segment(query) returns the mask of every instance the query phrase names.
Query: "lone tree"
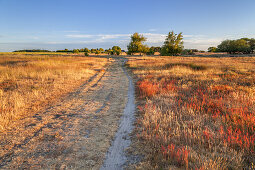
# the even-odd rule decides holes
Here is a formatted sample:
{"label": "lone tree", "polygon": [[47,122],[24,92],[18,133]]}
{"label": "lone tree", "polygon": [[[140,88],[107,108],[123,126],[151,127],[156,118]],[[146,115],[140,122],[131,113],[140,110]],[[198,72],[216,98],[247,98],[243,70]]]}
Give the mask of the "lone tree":
{"label": "lone tree", "polygon": [[137,33],[134,33],[131,37],[131,41],[128,45],[127,47],[128,51],[127,53],[132,55],[134,53],[144,53],[144,52],[148,51],[148,47],[142,43],[146,41],[146,38],[144,36]]}
{"label": "lone tree", "polygon": [[183,39],[182,32],[177,35],[178,34],[176,34],[172,31],[173,32],[169,32],[168,36],[166,38],[163,47],[162,45],[161,55],[166,56],[172,55],[176,55],[181,53],[183,49],[183,41],[182,41]]}
{"label": "lone tree", "polygon": [[120,55],[121,52],[121,48],[118,46],[113,46],[111,52],[112,55]]}

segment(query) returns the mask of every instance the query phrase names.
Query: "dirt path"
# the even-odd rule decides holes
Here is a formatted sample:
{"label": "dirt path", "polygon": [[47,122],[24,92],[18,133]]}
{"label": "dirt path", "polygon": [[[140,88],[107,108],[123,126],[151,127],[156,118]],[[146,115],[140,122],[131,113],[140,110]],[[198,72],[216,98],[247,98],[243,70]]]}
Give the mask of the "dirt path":
{"label": "dirt path", "polygon": [[126,158],[125,150],[130,146],[131,142],[129,134],[132,132],[133,128],[134,117],[135,109],[135,91],[132,79],[128,74],[124,67],[123,69],[124,71],[129,80],[128,96],[128,100],[124,110],[124,114],[123,114],[119,128],[115,136],[115,138],[106,156],[106,160],[101,168],[101,170],[115,170],[123,169],[124,166],[127,161],[127,156]]}
{"label": "dirt path", "polygon": [[[123,143],[122,137],[128,138],[127,132],[131,130],[131,124],[130,120],[126,124],[121,122],[120,129],[115,137],[115,135],[121,120],[130,119],[126,114],[131,112],[125,106],[129,103],[135,101],[130,101],[132,93],[128,93],[130,81],[128,76],[122,66],[124,60],[116,60],[110,64],[108,68],[105,72],[101,71],[88,82],[83,85],[78,89],[63,99],[54,106],[29,118],[24,119],[20,128],[1,135],[0,140],[0,169],[54,169],[100,169],[104,161],[107,166],[107,160],[111,151],[107,152],[113,139],[119,138],[118,142]],[[123,150],[128,144],[128,139],[124,141]],[[123,163],[124,156],[119,160]],[[123,114],[125,109],[124,118],[120,118]],[[111,148],[114,148],[115,139]],[[134,105],[130,105],[134,110]],[[122,134],[119,137],[118,133]]]}

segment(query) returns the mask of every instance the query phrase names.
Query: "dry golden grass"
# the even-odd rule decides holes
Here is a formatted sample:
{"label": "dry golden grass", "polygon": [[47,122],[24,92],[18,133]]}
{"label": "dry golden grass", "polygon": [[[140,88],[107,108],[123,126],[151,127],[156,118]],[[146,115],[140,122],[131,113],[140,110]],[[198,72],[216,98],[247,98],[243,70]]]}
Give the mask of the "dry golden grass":
{"label": "dry golden grass", "polygon": [[132,70],[137,79],[137,95],[139,103],[139,114],[136,131],[138,137],[136,142],[138,151],[145,155],[145,160],[136,168],[157,169],[167,169],[171,168],[192,169],[231,169],[254,168],[255,160],[255,62],[255,57],[216,58],[196,57],[131,57],[127,64]]}
{"label": "dry golden grass", "polygon": [[33,113],[56,100],[65,94],[71,91],[76,87],[78,87],[83,82],[87,80],[101,69],[103,69],[108,62],[106,58],[78,57],[60,57],[33,55],[26,56],[24,55],[0,55],[0,131],[11,127],[13,121],[20,119]]}

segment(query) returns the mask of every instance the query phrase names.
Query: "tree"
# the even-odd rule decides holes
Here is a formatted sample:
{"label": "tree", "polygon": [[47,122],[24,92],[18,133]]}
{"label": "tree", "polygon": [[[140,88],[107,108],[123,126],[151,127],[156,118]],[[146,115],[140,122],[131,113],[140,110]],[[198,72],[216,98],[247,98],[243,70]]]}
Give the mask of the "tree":
{"label": "tree", "polygon": [[89,56],[89,53],[87,52],[84,53],[85,56]]}
{"label": "tree", "polygon": [[100,53],[101,52],[104,52],[104,49],[103,48],[99,48]]}
{"label": "tree", "polygon": [[155,51],[153,47],[150,47],[148,52],[146,53],[149,55],[154,55]]}
{"label": "tree", "polygon": [[120,55],[121,52],[121,48],[118,46],[113,46],[111,52],[112,55]]}
{"label": "tree", "polygon": [[241,52],[242,53],[250,53],[250,46],[248,42],[249,41],[247,41],[243,39],[240,39],[232,41],[232,45],[231,43],[234,54],[235,53]]}
{"label": "tree", "polygon": [[74,49],[73,52],[74,53],[79,53],[79,50],[78,49]]}
{"label": "tree", "polygon": [[106,48],[105,53],[109,55],[110,53],[111,55],[111,50],[112,52],[111,48],[108,49],[107,50]]}
{"label": "tree", "polygon": [[142,48],[141,52],[145,54],[149,52],[150,48],[146,45],[143,45]]}
{"label": "tree", "polygon": [[96,53],[97,50],[92,48],[91,51],[91,53]]}
{"label": "tree", "polygon": [[181,53],[183,49],[183,43],[182,39],[183,39],[182,33],[176,34],[172,31],[173,32],[169,32],[168,36],[166,38],[163,47],[162,45],[161,55],[167,56],[170,55],[176,55]]}
{"label": "tree", "polygon": [[255,39],[253,38],[251,39],[249,39],[250,49],[251,53],[254,53],[255,51]]}
{"label": "tree", "polygon": [[196,49],[183,49],[181,54],[184,55],[193,55],[196,53],[193,53],[199,51]]}
{"label": "tree", "polygon": [[217,50],[217,48],[215,47],[209,47],[208,50],[208,52],[216,52]]}
{"label": "tree", "polygon": [[222,43],[218,45],[217,48],[219,52],[230,52],[230,48],[231,40],[225,40],[221,42]]}
{"label": "tree", "polygon": [[254,53],[255,51],[254,52],[255,48],[255,39],[254,38],[248,39],[250,38],[241,38],[241,40],[245,40],[249,45],[250,46],[249,51],[249,53]]}
{"label": "tree", "polygon": [[128,51],[128,54],[139,53],[143,53],[147,49],[144,44],[142,43],[146,41],[146,38],[144,36],[137,33],[134,33],[131,37],[131,41],[128,45],[127,47]]}
{"label": "tree", "polygon": [[238,53],[250,53],[252,52],[251,47],[248,41],[244,39],[239,39],[237,40],[225,40],[221,42],[222,43],[218,45],[217,50],[221,52],[227,52],[231,54]]}
{"label": "tree", "polygon": [[85,52],[90,53],[90,50],[88,48],[84,48],[84,52],[87,53]]}
{"label": "tree", "polygon": [[98,49],[97,51],[96,49],[95,54],[100,54],[101,53]]}
{"label": "tree", "polygon": [[161,51],[161,47],[152,47],[154,50],[154,52],[160,52]]}
{"label": "tree", "polygon": [[160,52],[161,51],[161,47],[157,47],[151,46],[153,47],[150,47],[147,53],[149,55],[154,55],[155,52]]}

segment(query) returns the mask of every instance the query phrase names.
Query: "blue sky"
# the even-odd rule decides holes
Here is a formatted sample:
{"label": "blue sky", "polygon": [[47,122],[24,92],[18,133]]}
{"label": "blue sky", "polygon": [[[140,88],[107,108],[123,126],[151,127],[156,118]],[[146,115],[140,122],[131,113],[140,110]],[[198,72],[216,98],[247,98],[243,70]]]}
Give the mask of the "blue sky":
{"label": "blue sky", "polygon": [[215,46],[225,39],[234,39],[244,37],[251,37],[255,38],[255,0],[144,0],[0,0],[0,51],[11,51],[19,49],[31,49],[36,48],[54,50],[68,48],[68,49],[89,47],[87,48],[108,48],[114,45],[118,45],[125,49],[130,39],[130,35],[135,32],[141,33],[148,39],[146,44],[150,45],[162,45],[167,33],[172,30],[177,33],[183,32],[185,48],[195,48],[204,50],[211,46]]}

